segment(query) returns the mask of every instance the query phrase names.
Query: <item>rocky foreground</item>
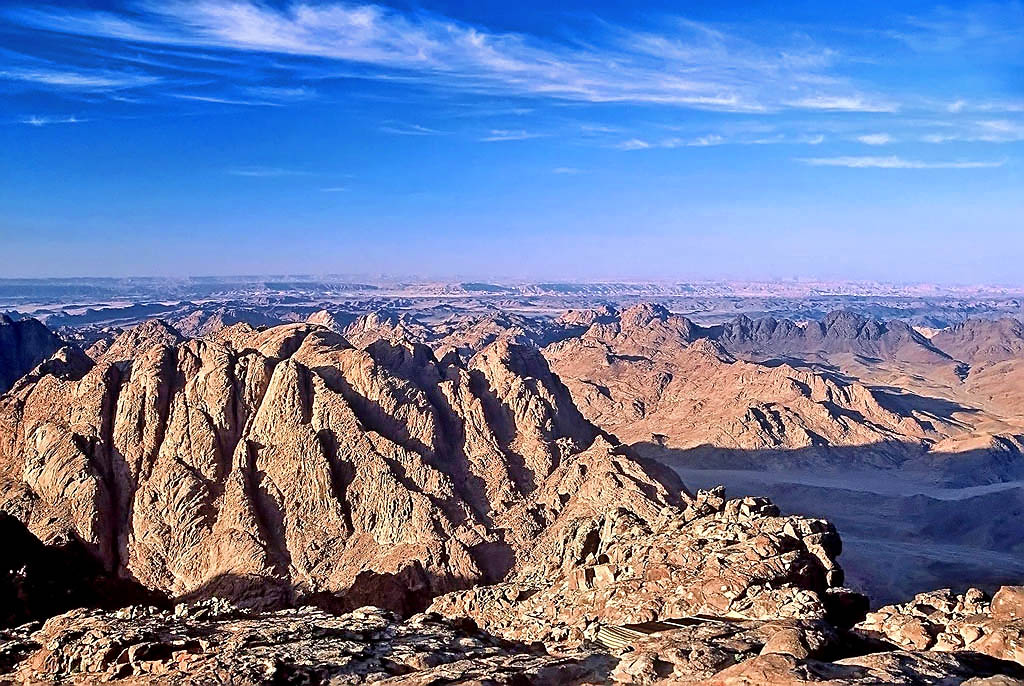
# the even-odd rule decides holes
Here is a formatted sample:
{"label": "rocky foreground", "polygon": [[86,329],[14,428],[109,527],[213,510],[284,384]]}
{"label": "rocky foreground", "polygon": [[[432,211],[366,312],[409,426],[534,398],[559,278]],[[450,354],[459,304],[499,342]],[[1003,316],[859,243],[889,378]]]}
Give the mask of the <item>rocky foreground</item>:
{"label": "rocky foreground", "polygon": [[[403,621],[390,611],[368,606],[340,616],[309,607],[269,612],[241,609],[219,600],[179,605],[173,612],[138,606],[113,612],[75,610],[39,623],[0,632],[0,678],[5,683],[242,684],[539,684],[708,684],[712,685],[799,684],[957,684],[1007,686],[1024,683],[1024,666],[1007,658],[1020,653],[1024,588],[1003,588],[990,605],[978,591],[957,599],[942,593],[948,613],[971,612],[969,650],[962,643],[925,650],[908,635],[895,637],[902,647],[869,638],[877,627],[869,620],[862,631],[842,631],[821,620],[730,621],[706,620],[688,625],[607,629],[597,640],[557,652],[536,644],[504,640],[482,631],[471,621],[422,612]],[[903,625],[920,624],[920,609],[898,608],[880,614],[903,617]]]}

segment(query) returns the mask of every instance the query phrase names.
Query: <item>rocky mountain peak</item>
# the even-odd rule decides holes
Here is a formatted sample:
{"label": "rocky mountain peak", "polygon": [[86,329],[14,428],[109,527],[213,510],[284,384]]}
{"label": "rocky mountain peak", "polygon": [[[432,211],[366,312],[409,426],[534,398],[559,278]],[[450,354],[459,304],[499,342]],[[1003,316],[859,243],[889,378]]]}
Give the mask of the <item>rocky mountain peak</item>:
{"label": "rocky mountain peak", "polygon": [[140,324],[123,330],[117,334],[105,346],[95,346],[88,351],[94,359],[112,363],[131,361],[151,348],[159,345],[172,347],[180,344],[186,340],[175,328],[165,321],[160,319],[150,319]]}
{"label": "rocky mountain peak", "polygon": [[662,305],[655,303],[640,303],[622,311],[619,316],[619,320],[623,328],[640,328],[648,326],[655,321],[665,322],[672,315],[670,311]]}
{"label": "rocky mountain peak", "polygon": [[329,311],[325,309],[321,309],[309,316],[306,320],[308,323],[323,326],[337,333],[344,334],[345,327],[337,317]]}

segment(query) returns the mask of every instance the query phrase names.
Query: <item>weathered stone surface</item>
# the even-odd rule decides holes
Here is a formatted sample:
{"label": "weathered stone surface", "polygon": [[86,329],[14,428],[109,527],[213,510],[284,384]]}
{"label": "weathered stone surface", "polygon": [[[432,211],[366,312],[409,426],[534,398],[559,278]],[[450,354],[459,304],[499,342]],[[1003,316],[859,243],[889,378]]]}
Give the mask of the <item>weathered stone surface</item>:
{"label": "weathered stone surface", "polygon": [[175,346],[181,344],[185,339],[176,329],[160,319],[154,319],[118,332],[111,337],[102,338],[87,349],[86,353],[94,360],[113,363],[130,361],[140,356],[156,345]]}
{"label": "weathered stone surface", "polygon": [[843,649],[841,634],[825,622],[802,620],[776,620],[765,622],[704,622],[678,629],[660,632],[635,643],[627,650],[614,652],[618,662],[611,675],[614,680],[625,684],[674,683],[700,683],[727,669],[761,654],[794,654],[799,659],[827,657]]}
{"label": "weathered stone surface", "polygon": [[[0,633],[0,668],[13,681],[160,683],[779,684],[957,683],[969,679],[997,686],[1021,676],[1021,589],[1003,588],[992,601],[979,592],[922,594],[906,605],[884,608],[848,633],[866,600],[842,588],[839,536],[826,521],[782,514],[763,498],[727,499],[721,489],[688,494],[673,474],[644,460],[579,411],[575,376],[567,387],[529,339],[529,321],[477,322],[464,336],[432,337],[432,344],[452,346],[442,358],[407,334],[417,322],[363,319],[349,328],[359,348],[334,331],[341,324],[324,317],[258,332],[248,323],[225,327],[203,339],[184,341],[157,323],[120,336],[93,362],[68,347],[36,368],[0,400],[0,507],[48,545],[71,545],[93,564],[95,579],[132,579],[184,603],[173,613],[137,606],[114,613],[80,609]],[[639,421],[671,422],[689,387],[672,381],[682,369],[694,384],[725,382],[742,392],[727,403],[751,402],[741,435],[770,446],[823,437],[853,441],[909,431],[861,389],[782,367],[768,371],[729,360],[685,321],[648,306],[625,311],[565,318],[560,331],[586,328],[584,351],[556,343],[547,354],[570,377],[576,361],[634,365],[607,376],[612,395],[631,392]],[[790,415],[773,414],[764,392],[801,410]],[[65,605],[10,617],[9,623],[62,610]],[[616,384],[647,368],[637,387]],[[624,647],[607,635],[630,636]],[[661,364],[675,365],[660,382]]]}
{"label": "weathered stone surface", "polygon": [[[548,507],[557,508],[561,497],[578,509],[570,516],[564,512],[559,524],[540,530],[532,553],[505,583],[452,593],[436,599],[431,608],[449,616],[468,615],[488,630],[510,638],[575,643],[594,636],[600,624],[620,625],[703,615],[752,619],[784,618],[823,618],[828,614],[825,591],[841,582],[841,571],[835,562],[840,546],[838,535],[826,521],[783,516],[765,499],[725,500],[721,490],[700,493],[682,510],[667,505],[660,510],[642,507],[643,497],[630,498],[630,476],[609,455],[599,462],[595,456],[587,465],[567,461],[546,485]],[[602,509],[601,500],[591,501],[591,511],[580,512],[580,498],[614,491],[620,501]],[[574,475],[588,473],[590,492],[573,483]],[[607,484],[596,478],[602,473]]]}
{"label": "weathered stone surface", "polygon": [[993,596],[991,603],[991,612],[994,619],[1004,621],[1024,619],[1024,586],[1003,586]]}
{"label": "weathered stone surface", "polygon": [[903,685],[980,683],[969,679],[982,679],[981,683],[1000,684],[984,680],[994,676],[999,679],[1008,678],[1011,685],[1024,675],[1024,668],[1015,663],[1009,663],[981,654],[970,652],[891,651],[838,660],[834,662],[802,661],[790,655],[780,654],[768,654],[751,659],[721,672],[709,679],[698,682],[677,681],[676,684],[699,683],[709,686],[794,686],[804,684],[816,684],[820,686],[887,685]]}
{"label": "weathered stone surface", "polygon": [[1021,587],[1002,587],[990,600],[987,594],[977,589],[971,589],[960,595],[945,589],[919,594],[907,603],[882,607],[876,612],[871,613],[856,628],[866,634],[884,638],[901,647],[939,651],[969,650],[1024,664],[1024,619],[1021,615]]}
{"label": "weathered stone surface", "polygon": [[[553,369],[565,381],[580,411],[594,423],[610,431],[644,455],[670,461],[686,456],[697,465],[705,458],[701,451],[716,455],[719,466],[723,457],[714,452],[723,448],[736,452],[774,451],[803,454],[811,462],[816,451],[833,446],[864,446],[864,461],[890,462],[883,447],[908,443],[911,450],[925,435],[927,430],[912,417],[897,414],[882,406],[867,387],[858,383],[843,383],[821,374],[783,364],[767,366],[736,360],[710,335],[714,333],[656,305],[641,304],[595,322],[584,334],[548,345],[543,350]],[[908,447],[893,452],[904,458]],[[880,446],[878,455],[867,447]],[[778,460],[792,458],[779,454]]]}
{"label": "weathered stone surface", "polygon": [[0,636],[4,644],[21,652],[5,678],[30,683],[53,682],[84,684],[106,681],[129,684],[195,684],[228,683],[236,685],[281,683],[334,684],[435,684],[439,683],[540,684],[590,684],[603,682],[614,660],[607,655],[590,652],[552,657],[541,648],[509,643],[487,635],[468,624],[447,622],[434,615],[416,615],[403,622],[388,611],[368,606],[338,617],[312,608],[259,613],[240,610],[221,600],[178,607],[173,613],[138,606],[111,613],[81,610],[54,617],[32,634]]}
{"label": "weathered stone surface", "polygon": [[838,686],[861,684],[953,684],[977,677],[984,686],[1013,686],[1024,673],[1022,666],[972,652],[897,651],[857,654],[864,647],[822,621],[792,620],[726,622],[712,621],[659,631],[614,651],[589,643],[576,649],[553,652],[535,644],[507,641],[480,630],[471,622],[445,619],[433,613],[417,614],[404,621],[386,610],[368,606],[338,616],[310,607],[272,612],[243,609],[219,599],[179,605],[172,613],[138,605],[113,612],[75,610],[38,624],[0,632],[0,683],[145,684],[430,684],[549,685],[564,684],[681,685],[824,684]]}

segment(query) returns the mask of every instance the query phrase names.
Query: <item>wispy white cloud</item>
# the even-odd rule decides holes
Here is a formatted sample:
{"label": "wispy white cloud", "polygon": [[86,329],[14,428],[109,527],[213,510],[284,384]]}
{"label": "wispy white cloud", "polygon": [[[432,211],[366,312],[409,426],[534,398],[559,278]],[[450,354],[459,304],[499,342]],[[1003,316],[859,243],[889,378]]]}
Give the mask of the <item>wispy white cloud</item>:
{"label": "wispy white cloud", "polygon": [[248,100],[210,95],[189,94],[181,93],[169,93],[168,96],[179,99],[218,104],[245,106],[278,107],[279,103],[272,102],[261,100]]}
{"label": "wispy white cloud", "polygon": [[723,144],[725,140],[722,136],[715,134],[709,134],[711,135],[700,136],[690,141],[681,143],[686,146],[701,147],[711,146]]}
{"label": "wispy white cloud", "polygon": [[634,150],[638,150],[651,148],[652,144],[645,140],[634,138],[619,143],[613,146],[618,149],[627,151]]}
{"label": "wispy white cloud", "polygon": [[913,169],[971,169],[1000,167],[1005,164],[1007,160],[991,161],[922,161],[893,156],[842,156],[822,158],[799,158],[799,162],[813,166],[826,166],[856,168]]}
{"label": "wispy white cloud", "polygon": [[950,130],[929,133],[921,136],[920,140],[927,143],[939,144],[952,142],[987,143],[999,144],[1004,143],[1013,143],[1024,141],[1024,122],[1010,119],[995,119],[993,120],[974,120],[960,124]]}
{"label": "wispy white cloud", "polygon": [[708,134],[691,138],[672,137],[653,141],[636,138],[627,140],[614,145],[616,149],[629,151],[653,148],[664,148],[668,149],[686,147],[707,147],[721,145],[727,142],[723,136],[716,134]]}
{"label": "wispy white cloud", "polygon": [[552,173],[556,174],[567,175],[577,175],[583,173],[583,170],[573,167],[566,167],[557,167],[552,170]]}
{"label": "wispy white cloud", "polygon": [[1012,142],[1024,140],[1024,122],[1020,122],[1007,120],[986,120],[977,122],[979,131],[978,140],[988,142]]}
{"label": "wispy white cloud", "polygon": [[424,136],[445,134],[445,132],[417,124],[407,124],[403,123],[389,122],[379,127],[379,130],[386,133],[401,135]]}
{"label": "wispy white cloud", "polygon": [[226,170],[227,174],[235,176],[263,178],[299,176],[305,176],[310,175],[308,171],[276,167],[254,166],[245,166],[241,167],[237,167]]}
{"label": "wispy white cloud", "polygon": [[986,52],[1003,55],[1009,50],[1021,54],[1024,49],[1019,39],[1024,31],[1024,5],[1018,0],[1010,0],[1004,2],[943,4],[928,12],[906,17],[901,27],[889,31],[887,35],[919,53]]}
{"label": "wispy white cloud", "polygon": [[586,134],[598,134],[617,133],[621,132],[621,128],[602,124],[585,123],[580,125],[580,131]]}
{"label": "wispy white cloud", "polygon": [[144,74],[110,71],[53,69],[36,67],[29,68],[0,69],[0,79],[17,81],[61,89],[92,91],[127,89],[152,85],[162,81],[160,77]]}
{"label": "wispy white cloud", "polygon": [[871,134],[866,134],[857,137],[857,140],[863,144],[875,146],[887,145],[893,142],[893,137],[886,133],[875,133]]}
{"label": "wispy white cloud", "polygon": [[79,118],[75,116],[45,116],[33,115],[21,119],[20,123],[37,127],[40,127],[57,124],[69,124],[80,123],[87,120]]}
{"label": "wispy white cloud", "polygon": [[315,89],[303,86],[299,87],[259,86],[245,87],[244,92],[250,95],[272,101],[287,102],[293,102],[310,100],[318,97],[318,93]]}
{"label": "wispy white cloud", "polygon": [[934,133],[921,136],[921,141],[934,144],[939,144],[958,140],[958,135],[952,134],[944,134]]}
{"label": "wispy white cloud", "polygon": [[788,101],[786,104],[792,107],[815,110],[850,112],[885,113],[897,112],[900,108],[898,104],[881,100],[866,98],[860,95],[815,95]]}
{"label": "wispy white cloud", "polygon": [[945,110],[952,114],[969,113],[1019,113],[1024,112],[1024,100],[1014,99],[992,100],[976,100],[958,99],[945,105]]}
{"label": "wispy white cloud", "polygon": [[751,139],[736,140],[732,142],[743,144],[769,145],[780,144],[819,145],[826,141],[826,136],[820,133],[810,134],[788,135],[784,133],[778,133],[770,136],[762,136]]}
{"label": "wispy white cloud", "polygon": [[332,187],[326,187],[320,188],[321,192],[335,193],[342,192],[347,192],[351,189],[347,187],[335,186]]}
{"label": "wispy white cloud", "polygon": [[4,13],[8,20],[53,31],[140,43],[175,45],[193,49],[215,48],[344,61],[376,70],[365,76],[411,79],[447,88],[592,102],[634,102],[737,112],[765,112],[790,107],[819,110],[884,112],[898,109],[888,99],[864,94],[837,72],[838,52],[803,41],[793,45],[754,42],[696,22],[675,20],[661,32],[642,32],[602,24],[590,44],[570,43],[511,33],[495,33],[435,14],[405,12],[373,4],[292,2],[281,6],[249,0],[144,0],[122,13],[50,7],[13,8]]}
{"label": "wispy white cloud", "polygon": [[485,136],[480,139],[481,141],[488,142],[517,141],[531,139],[540,137],[544,134],[535,133],[522,130],[515,130],[493,129]]}

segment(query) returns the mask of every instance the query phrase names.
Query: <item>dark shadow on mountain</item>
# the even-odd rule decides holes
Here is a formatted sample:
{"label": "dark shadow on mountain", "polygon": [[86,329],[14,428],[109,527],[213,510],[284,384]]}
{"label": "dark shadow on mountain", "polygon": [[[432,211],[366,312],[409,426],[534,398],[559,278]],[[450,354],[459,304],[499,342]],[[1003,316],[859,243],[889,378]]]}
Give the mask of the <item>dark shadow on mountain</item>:
{"label": "dark shadow on mountain", "polygon": [[358,573],[350,586],[342,590],[313,592],[281,576],[265,574],[221,574],[212,578],[194,590],[177,598],[179,602],[190,603],[215,597],[227,599],[237,607],[261,611],[308,605],[315,606],[334,614],[346,613],[362,607],[372,605],[392,611],[404,618],[425,611],[435,597],[451,591],[466,589],[478,584],[477,580],[445,575],[430,574],[418,560],[411,560],[396,572],[365,570]]}
{"label": "dark shadow on mountain", "polygon": [[169,602],[163,594],[148,589],[136,582],[108,574],[99,560],[77,539],[72,538],[59,545],[45,545],[17,519],[0,511],[0,538],[3,542],[4,553],[0,560],[0,627],[15,626],[29,621],[40,620],[80,607],[99,608],[111,610],[135,604],[169,607]]}
{"label": "dark shadow on mountain", "polygon": [[348,590],[343,593],[318,593],[303,597],[300,601],[334,613],[349,612],[363,606],[373,605],[391,610],[404,617],[410,616],[426,609],[436,594],[438,580],[426,572],[418,560],[414,561],[396,573],[365,570],[359,573]]}
{"label": "dark shadow on mountain", "polygon": [[[683,449],[652,441],[637,442],[630,446],[637,454],[671,466],[699,469],[737,469],[776,472],[797,469],[807,469],[837,474],[854,470],[897,470],[927,476],[933,485],[955,488],[1024,480],[1024,452],[1015,444],[1024,437],[993,436],[992,447],[953,453],[928,451],[924,445],[912,442],[891,441],[855,446],[815,445],[798,449],[772,448],[746,450],[706,444]],[[946,408],[950,412],[969,410]]]}
{"label": "dark shadow on mountain", "polygon": [[976,414],[978,410],[946,399],[921,395],[895,387],[885,386],[869,386],[877,401],[883,408],[895,413],[906,416],[913,412],[922,412],[947,421],[956,421],[953,416],[956,413]]}

